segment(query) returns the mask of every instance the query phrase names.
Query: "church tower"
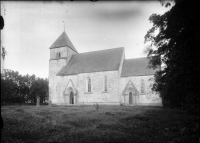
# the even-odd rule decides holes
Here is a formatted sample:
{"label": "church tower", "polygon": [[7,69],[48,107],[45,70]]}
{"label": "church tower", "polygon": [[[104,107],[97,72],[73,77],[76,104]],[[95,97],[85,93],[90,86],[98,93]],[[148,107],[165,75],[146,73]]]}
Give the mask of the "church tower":
{"label": "church tower", "polygon": [[76,49],[70,40],[65,32],[65,30],[50,47],[50,52],[49,69],[49,100],[52,100],[57,96],[56,93],[57,80],[58,78],[56,75],[61,69],[64,66],[66,66],[70,59],[73,54],[78,54],[77,50]]}

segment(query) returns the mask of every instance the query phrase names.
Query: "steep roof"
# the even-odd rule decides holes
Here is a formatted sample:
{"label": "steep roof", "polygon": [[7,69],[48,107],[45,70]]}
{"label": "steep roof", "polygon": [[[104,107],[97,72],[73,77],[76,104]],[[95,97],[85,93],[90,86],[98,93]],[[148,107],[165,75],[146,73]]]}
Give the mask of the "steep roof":
{"label": "steep roof", "polygon": [[148,63],[149,61],[147,57],[144,57],[140,58],[130,59],[124,60],[122,68],[121,77],[136,76],[148,75],[152,75],[155,74],[156,71],[160,69],[158,68],[154,70],[153,68],[148,68]]}
{"label": "steep roof", "polygon": [[87,73],[105,71],[109,71],[118,70],[119,68],[121,59],[123,54],[124,48],[120,47],[122,48],[117,48],[105,50],[91,52],[83,53],[76,54],[72,56],[67,66],[63,67],[59,72],[57,75],[63,76],[66,75],[73,75],[81,73]]}
{"label": "steep roof", "polygon": [[57,39],[51,46],[49,49],[51,49],[61,47],[67,46],[71,48],[72,50],[78,53],[75,47],[74,46],[65,32],[65,30]]}

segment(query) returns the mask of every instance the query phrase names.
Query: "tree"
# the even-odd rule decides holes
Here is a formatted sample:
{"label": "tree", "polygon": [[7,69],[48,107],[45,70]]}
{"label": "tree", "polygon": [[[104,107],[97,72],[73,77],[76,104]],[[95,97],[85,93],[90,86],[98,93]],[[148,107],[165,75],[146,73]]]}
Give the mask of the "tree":
{"label": "tree", "polygon": [[35,103],[36,103],[36,100],[38,96],[40,99],[40,103],[44,103],[48,98],[48,81],[47,79],[37,78],[32,84],[31,89],[30,87],[31,97],[31,101]]}
{"label": "tree", "polygon": [[20,84],[21,88],[21,94],[25,95],[24,96],[25,102],[27,102],[31,101],[31,97],[29,96],[31,96],[30,89],[32,85],[32,84],[35,80],[36,78],[34,74],[31,76],[27,74],[28,75],[23,76],[23,80],[21,86]]}
{"label": "tree", "polygon": [[36,103],[36,97],[39,96],[40,98],[41,103],[44,103],[48,98],[48,80],[46,79],[40,78],[36,78],[36,76],[34,74],[31,76],[27,74],[28,75],[23,76],[18,73],[20,72],[9,70],[6,69],[1,75],[1,102],[4,103],[18,103],[20,104],[29,102]]}
{"label": "tree", "polygon": [[[153,90],[159,92],[163,100],[163,105],[165,106],[167,102],[169,106],[174,107],[180,107],[185,108],[189,110],[194,113],[198,114],[199,110],[199,95],[198,97],[199,88],[198,90],[199,76],[199,21],[198,23],[199,14],[198,10],[199,2],[198,0],[174,0],[175,4],[169,11],[162,15],[156,14],[152,14],[149,19],[153,24],[153,27],[149,30],[145,36],[145,42],[150,42],[157,48],[148,48],[148,55],[150,59],[149,65],[154,68],[162,63],[165,65],[161,71],[156,72],[155,79],[155,83],[153,86]],[[160,30],[159,31],[158,35],[153,34],[156,30]],[[165,5],[168,6],[169,2]]]}
{"label": "tree", "polygon": [[18,103],[20,104],[25,102],[24,97],[22,86],[24,84],[23,80],[23,76],[19,75],[19,72],[6,69],[5,71],[4,69],[4,73],[1,76],[1,96],[2,102],[13,103]]}
{"label": "tree", "polygon": [[[13,102],[14,97],[15,99],[14,95],[15,97],[16,86],[12,80],[11,79],[7,79],[1,78],[1,102],[4,103],[9,103]],[[2,78],[2,75],[1,76]]]}

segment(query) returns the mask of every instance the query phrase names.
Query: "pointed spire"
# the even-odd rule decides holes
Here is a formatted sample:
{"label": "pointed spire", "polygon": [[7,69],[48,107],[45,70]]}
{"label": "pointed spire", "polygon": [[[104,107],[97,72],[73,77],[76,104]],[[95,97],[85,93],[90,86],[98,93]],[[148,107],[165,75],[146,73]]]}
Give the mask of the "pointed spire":
{"label": "pointed spire", "polygon": [[71,49],[77,53],[78,53],[78,52],[74,46],[65,32],[65,30],[57,39],[51,46],[50,49],[62,47],[67,46]]}

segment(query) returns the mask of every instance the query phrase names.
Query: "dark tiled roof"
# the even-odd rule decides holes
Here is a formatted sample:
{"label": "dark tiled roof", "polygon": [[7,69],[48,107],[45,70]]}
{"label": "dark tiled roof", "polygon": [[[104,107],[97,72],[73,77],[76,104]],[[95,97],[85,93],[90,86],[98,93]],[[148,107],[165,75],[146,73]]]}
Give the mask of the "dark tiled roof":
{"label": "dark tiled roof", "polygon": [[69,47],[74,51],[78,53],[75,47],[74,46],[65,32],[65,30],[57,39],[51,46],[50,49],[55,48],[67,46]]}
{"label": "dark tiled roof", "polygon": [[154,73],[158,70],[160,70],[158,68],[154,70],[153,68],[148,68],[148,61],[149,61],[147,57],[142,57],[144,58],[140,58],[130,59],[124,60],[121,74],[121,77],[135,76],[150,75],[156,74]]}
{"label": "dark tiled roof", "polygon": [[115,49],[111,49],[98,51],[83,53],[73,55],[70,60],[67,66],[63,67],[59,72],[57,75],[63,76],[66,75],[72,75],[82,73],[87,73],[105,71],[111,71],[118,70],[120,65],[120,63],[124,49],[125,48],[113,48]]}

